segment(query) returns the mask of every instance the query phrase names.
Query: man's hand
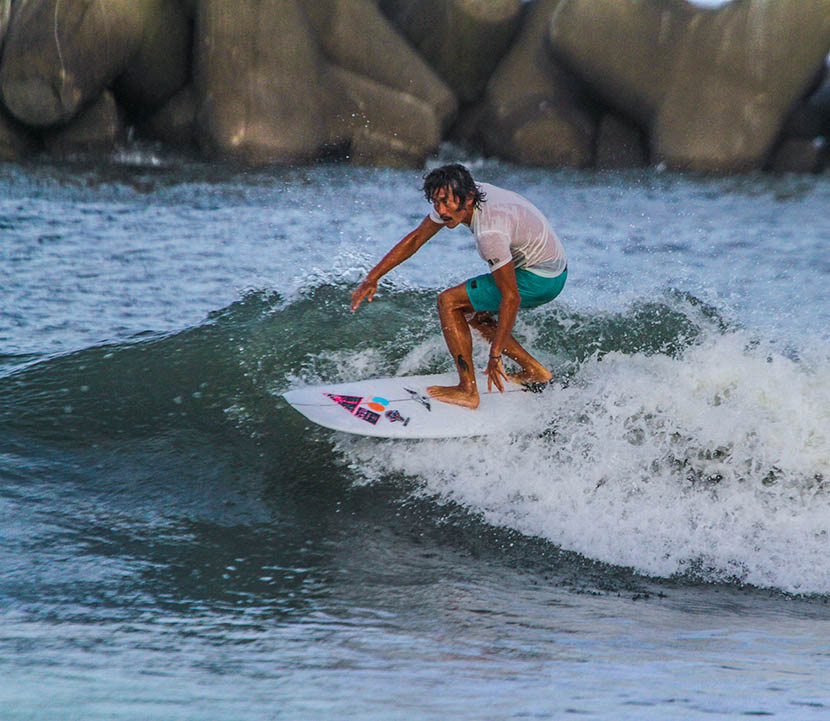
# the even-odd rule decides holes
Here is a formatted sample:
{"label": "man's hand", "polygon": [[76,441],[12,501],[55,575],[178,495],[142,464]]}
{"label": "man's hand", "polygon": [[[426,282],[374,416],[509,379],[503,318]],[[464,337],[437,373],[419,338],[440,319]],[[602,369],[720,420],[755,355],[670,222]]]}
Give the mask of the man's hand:
{"label": "man's hand", "polygon": [[364,299],[371,302],[377,289],[379,279],[410,257],[445,225],[433,222],[428,214],[416,229],[412,231],[399,241],[368,274],[352,295],[351,304],[352,312],[356,311]]}
{"label": "man's hand", "polygon": [[494,384],[500,392],[504,393],[504,383],[502,379],[509,380],[509,379],[503,368],[502,363],[501,356],[492,356],[491,354],[486,371],[488,379],[488,392],[491,392]]}
{"label": "man's hand", "polygon": [[364,299],[371,303],[376,291],[378,283],[372,280],[367,277],[353,293],[351,299],[351,308],[354,313],[357,310],[359,306]]}

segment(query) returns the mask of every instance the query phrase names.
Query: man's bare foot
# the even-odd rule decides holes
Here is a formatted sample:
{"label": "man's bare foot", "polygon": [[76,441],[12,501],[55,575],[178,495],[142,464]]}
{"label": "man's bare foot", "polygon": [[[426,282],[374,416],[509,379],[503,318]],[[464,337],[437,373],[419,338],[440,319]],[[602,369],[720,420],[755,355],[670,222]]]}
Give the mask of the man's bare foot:
{"label": "man's bare foot", "polygon": [[479,396],[477,390],[469,391],[460,386],[429,386],[426,391],[432,398],[444,402],[462,406],[472,409],[476,409],[479,404]]}
{"label": "man's bare foot", "polygon": [[552,380],[553,375],[550,371],[540,365],[539,368],[529,369],[524,369],[517,373],[507,373],[509,379],[518,384],[537,383],[547,383]]}

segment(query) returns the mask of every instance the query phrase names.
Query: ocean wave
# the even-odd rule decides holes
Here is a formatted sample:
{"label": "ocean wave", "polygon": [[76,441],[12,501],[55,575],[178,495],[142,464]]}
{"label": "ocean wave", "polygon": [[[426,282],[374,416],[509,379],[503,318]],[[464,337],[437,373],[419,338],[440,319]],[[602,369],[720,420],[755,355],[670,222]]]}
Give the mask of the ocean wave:
{"label": "ocean wave", "polygon": [[[292,467],[292,474],[319,474],[321,466],[361,483],[383,483],[404,477],[412,480],[412,493],[443,503],[453,501],[493,526],[515,530],[592,559],[658,577],[678,576],[751,584],[796,593],[830,593],[830,567],[825,552],[830,501],[826,474],[830,463],[830,364],[825,347],[784,347],[737,327],[711,306],[677,290],[630,305],[616,313],[577,310],[562,302],[521,315],[515,332],[555,373],[559,384],[547,392],[550,401],[529,418],[525,433],[474,439],[404,442],[357,438],[312,428],[277,396],[291,386],[387,375],[441,372],[451,368],[437,320],[434,291],[384,287],[384,303],[373,303],[352,315],[347,302],[353,285],[322,281],[289,296],[255,290],[195,326],[176,333],[139,335],[129,340],[8,366],[0,378],[0,428],[5,437],[38,441],[17,443],[14,452],[36,454],[49,444],[84,449],[106,441],[109,455],[146,437],[177,435],[178,452],[198,459],[205,436],[232,455],[240,442],[256,441],[258,463]],[[487,346],[477,343],[474,361],[486,365]],[[194,430],[200,434],[191,454],[186,443]],[[315,464],[291,461],[314,454]]]}

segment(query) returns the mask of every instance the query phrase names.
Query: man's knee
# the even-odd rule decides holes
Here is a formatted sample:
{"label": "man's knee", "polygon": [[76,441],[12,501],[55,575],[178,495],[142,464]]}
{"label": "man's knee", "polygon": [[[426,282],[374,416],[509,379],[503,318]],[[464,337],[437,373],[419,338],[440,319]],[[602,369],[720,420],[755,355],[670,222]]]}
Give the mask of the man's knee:
{"label": "man's knee", "polygon": [[472,312],[473,310],[465,289],[463,285],[447,289],[438,294],[438,304],[439,310],[452,311],[457,310],[461,310],[465,312]]}

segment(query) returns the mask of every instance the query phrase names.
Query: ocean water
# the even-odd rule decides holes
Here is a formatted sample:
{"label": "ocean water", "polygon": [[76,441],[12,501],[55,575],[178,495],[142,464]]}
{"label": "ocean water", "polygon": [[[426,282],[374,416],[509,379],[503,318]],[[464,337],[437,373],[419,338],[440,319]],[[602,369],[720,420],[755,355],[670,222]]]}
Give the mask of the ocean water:
{"label": "ocean water", "polygon": [[[347,719],[727,719],[758,715],[789,719],[825,719],[830,713],[830,331],[830,177],[751,175],[724,179],[656,172],[590,173],[517,168],[446,147],[433,163],[464,160],[479,179],[518,190],[543,209],[564,241],[569,260],[569,283],[555,303],[520,315],[515,333],[555,371],[557,381],[522,433],[474,439],[404,442],[352,437],[311,426],[279,398],[290,386],[383,375],[450,370],[435,312],[436,291],[484,271],[468,230],[444,231],[384,280],[374,302],[352,315],[347,299],[364,272],[427,213],[419,171],[363,169],[339,165],[246,171],[132,150],[104,163],[3,165],[0,184],[0,718],[13,721]],[[487,347],[476,345],[476,362],[486,364]]]}

